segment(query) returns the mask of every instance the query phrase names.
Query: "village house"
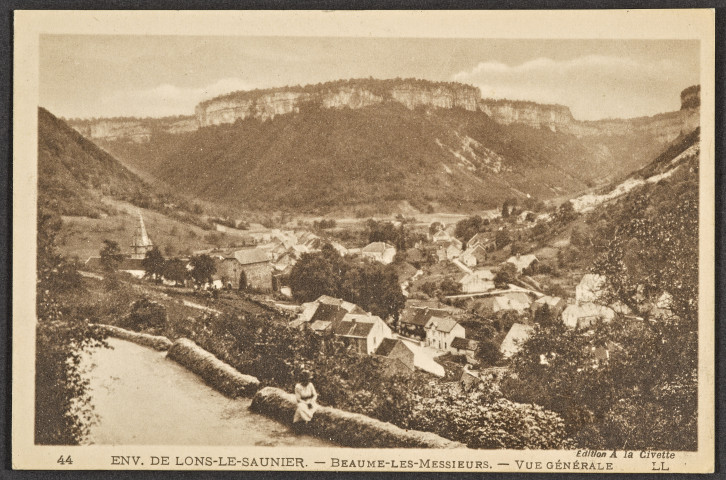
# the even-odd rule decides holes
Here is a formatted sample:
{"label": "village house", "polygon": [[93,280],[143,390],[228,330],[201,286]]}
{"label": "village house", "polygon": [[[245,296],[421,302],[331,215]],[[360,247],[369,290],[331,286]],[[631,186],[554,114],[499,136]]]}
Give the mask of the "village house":
{"label": "village house", "polygon": [[467,250],[473,250],[476,246],[481,246],[485,252],[494,242],[489,238],[488,238],[487,234],[481,232],[476,234],[467,241]]}
{"label": "village house", "polygon": [[500,347],[500,351],[506,360],[515,354],[520,350],[523,343],[531,336],[534,331],[533,327],[519,323],[514,323],[505,337]]}
{"label": "village house", "polygon": [[383,264],[390,264],[395,256],[396,252],[396,248],[384,242],[374,242],[369,244],[361,250],[361,255],[365,258],[369,258]]}
{"label": "village house", "polygon": [[434,316],[444,317],[453,315],[451,311],[445,309],[425,307],[406,307],[401,313],[399,320],[400,330],[403,335],[410,337],[416,337],[423,340],[427,337],[426,326],[430,319]]}
{"label": "village house", "polygon": [[425,344],[430,347],[445,351],[448,350],[455,337],[465,337],[465,328],[455,320],[449,316],[431,316],[425,327],[426,333],[426,337]]}
{"label": "village house", "polygon": [[450,242],[439,242],[437,250],[437,256],[440,262],[445,261],[450,261],[455,259],[459,257],[462,252],[460,247],[453,242],[449,241]]}
{"label": "village house", "polygon": [[511,263],[516,267],[517,273],[521,273],[525,270],[532,266],[532,264],[539,262],[537,258],[534,254],[522,255],[518,254],[509,258],[505,263]]}
{"label": "village house", "polygon": [[346,314],[341,321],[332,324],[332,331],[335,336],[340,339],[350,348],[354,351],[360,354],[372,354],[378,347],[384,338],[392,338],[393,334],[390,328],[380,317],[366,314]]}
{"label": "village house", "polygon": [[445,242],[449,242],[456,238],[452,236],[449,232],[444,229],[440,229],[431,236],[431,241],[434,243]]}
{"label": "village house", "polygon": [[473,247],[469,248],[460,255],[459,260],[467,266],[472,267],[485,262],[487,258],[487,251],[485,247],[480,244],[477,244]]}
{"label": "village house", "polygon": [[410,373],[415,370],[415,365],[414,360],[415,354],[407,344],[401,340],[390,338],[384,338],[376,350],[375,355],[385,359],[386,368],[389,375]]}
{"label": "village house", "polygon": [[220,276],[226,287],[236,289],[253,288],[257,290],[267,292],[272,289],[272,267],[268,255],[264,250],[256,248],[237,250],[230,255],[226,255],[222,260],[217,262],[217,272]]}
{"label": "village house", "polygon": [[496,313],[502,311],[515,311],[520,314],[525,312],[530,308],[531,300],[527,294],[523,292],[508,292],[499,295],[483,298],[478,302],[493,313]]}
{"label": "village house", "polygon": [[322,295],[314,301],[301,304],[301,313],[297,318],[303,322],[310,322],[320,306],[325,305],[340,307],[348,313],[358,313],[362,314],[367,313],[357,305],[347,301],[326,295]]}

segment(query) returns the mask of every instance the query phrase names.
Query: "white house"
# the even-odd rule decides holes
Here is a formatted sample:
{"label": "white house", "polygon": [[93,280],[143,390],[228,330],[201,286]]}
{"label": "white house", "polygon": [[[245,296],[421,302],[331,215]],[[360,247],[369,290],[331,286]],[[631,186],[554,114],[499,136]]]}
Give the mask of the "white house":
{"label": "white house", "polygon": [[395,256],[396,252],[396,248],[384,242],[374,242],[361,249],[361,255],[366,258],[370,258],[380,263],[386,264],[390,264]]}
{"label": "white house", "polygon": [[393,334],[390,328],[380,317],[367,314],[346,314],[341,321],[332,325],[334,335],[342,340],[360,354],[373,354],[381,343],[386,338],[393,338]]}
{"label": "white house", "polygon": [[432,316],[427,323],[425,327],[426,333],[425,345],[441,350],[448,350],[455,337],[465,338],[465,331],[464,327],[451,317],[446,317]]}

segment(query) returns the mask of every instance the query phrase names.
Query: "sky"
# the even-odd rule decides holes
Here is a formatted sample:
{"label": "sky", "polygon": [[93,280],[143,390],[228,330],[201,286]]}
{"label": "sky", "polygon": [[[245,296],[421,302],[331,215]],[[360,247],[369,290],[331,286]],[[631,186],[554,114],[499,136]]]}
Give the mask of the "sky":
{"label": "sky", "polygon": [[699,42],[684,40],[530,40],[333,37],[153,36],[113,35],[42,35],[40,42],[40,104],[57,116],[72,118],[125,116],[158,117],[172,115],[192,115],[198,102],[231,91],[307,84],[341,79],[365,77],[381,78],[412,77],[437,81],[456,81],[479,87],[484,98],[502,98],[560,104],[569,107],[577,120],[644,116],[680,109],[680,91],[699,82]]}

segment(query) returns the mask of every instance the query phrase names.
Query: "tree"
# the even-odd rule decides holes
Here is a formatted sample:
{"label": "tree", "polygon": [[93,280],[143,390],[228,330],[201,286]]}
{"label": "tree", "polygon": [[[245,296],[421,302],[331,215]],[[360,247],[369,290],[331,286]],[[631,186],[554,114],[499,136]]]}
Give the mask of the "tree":
{"label": "tree", "polygon": [[431,223],[429,227],[429,235],[433,235],[438,232],[444,229],[444,227],[442,223],[437,221],[432,223]]}
{"label": "tree", "polygon": [[206,283],[211,283],[212,277],[216,271],[216,266],[213,259],[209,256],[205,254],[193,256],[190,261],[191,267],[190,275],[197,285],[202,285]]}
{"label": "tree", "polygon": [[145,277],[153,279],[158,282],[161,282],[165,266],[165,260],[158,248],[155,246],[147,252],[145,257],[142,261],[142,266],[145,271]]}
{"label": "tree", "polygon": [[570,201],[566,201],[560,205],[557,211],[554,216],[555,221],[561,224],[565,224],[570,222],[574,220],[578,217],[578,213],[575,211],[573,203]]}
{"label": "tree", "polygon": [[517,276],[516,266],[511,263],[507,262],[500,267],[499,271],[495,274],[494,281],[496,288],[507,288],[508,284],[512,283],[516,280]]}
{"label": "tree", "polygon": [[476,354],[477,358],[480,359],[483,364],[489,366],[494,366],[501,360],[502,356],[499,346],[493,341],[487,339],[479,342]]}
{"label": "tree", "polygon": [[180,259],[169,259],[164,263],[163,270],[163,277],[170,281],[174,281],[176,285],[182,284],[182,286],[189,277],[189,271],[186,267],[186,263]]}
{"label": "tree", "polygon": [[[339,286],[342,282],[342,262],[335,259],[330,252],[319,252],[315,253],[304,253],[292,269],[289,276],[289,283],[295,300],[299,302],[307,302],[312,301],[323,295],[339,296]],[[336,251],[335,255],[339,257]]]}
{"label": "tree", "polygon": [[123,260],[123,259],[118,242],[106,239],[103,242],[104,245],[100,251],[100,262],[105,272],[115,272]]}
{"label": "tree", "polygon": [[476,215],[457,222],[454,233],[456,237],[464,243],[468,242],[473,236],[482,231],[485,225],[484,221],[481,216]]}
{"label": "tree", "polygon": [[495,241],[496,247],[500,249],[512,242],[511,236],[508,230],[503,229],[496,232],[495,237]]}
{"label": "tree", "polygon": [[[579,447],[602,449],[669,449],[694,450],[697,444],[697,379],[696,335],[674,329],[664,324],[649,325],[639,322],[617,319],[609,324],[599,324],[593,332],[580,332],[558,325],[537,329],[512,359],[511,366],[518,379],[504,383],[503,389],[506,396],[516,401],[536,403],[561,414],[565,420],[568,433],[573,435]],[[606,346],[611,350],[609,360],[598,361],[593,357],[592,347]]]}

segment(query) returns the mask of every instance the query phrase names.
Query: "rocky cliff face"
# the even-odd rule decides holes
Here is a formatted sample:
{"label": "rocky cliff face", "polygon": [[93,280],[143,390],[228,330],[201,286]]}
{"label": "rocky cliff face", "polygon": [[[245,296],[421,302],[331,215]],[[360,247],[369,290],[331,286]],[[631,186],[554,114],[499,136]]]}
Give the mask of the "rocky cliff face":
{"label": "rocky cliff face", "polygon": [[477,103],[480,109],[498,123],[506,125],[514,123],[519,123],[534,127],[547,127],[555,131],[567,128],[575,122],[568,107],[557,105],[547,105],[528,102],[501,100],[483,99]]}
{"label": "rocky cliff face", "polygon": [[86,138],[113,141],[148,142],[154,132],[162,132],[174,134],[193,131],[201,127],[233,123],[239,119],[256,119],[265,121],[280,115],[295,113],[308,106],[335,109],[345,108],[358,109],[388,102],[399,103],[410,109],[431,107],[447,109],[460,108],[470,111],[481,110],[498,123],[503,125],[518,124],[586,137],[648,134],[668,143],[681,133],[695,129],[699,125],[700,86],[691,86],[681,93],[682,106],[680,111],[633,119],[611,119],[584,122],[575,120],[568,107],[560,105],[547,105],[524,101],[482,99],[478,88],[469,85],[408,79],[386,80],[361,79],[332,82],[316,85],[230,93],[201,103],[196,107],[194,116],[153,119],[140,119],[128,118],[67,121]]}
{"label": "rocky cliff face", "polygon": [[649,135],[664,143],[670,142],[680,134],[694,130],[699,124],[700,86],[691,86],[681,92],[681,110],[652,116],[627,119],[609,119],[594,121],[576,121],[568,108],[560,105],[547,105],[530,102],[484,99],[478,102],[479,108],[498,123],[506,125],[518,123],[537,128],[545,127],[555,131],[572,134],[579,137],[598,136],[641,135]]}
{"label": "rocky cliff face", "polygon": [[333,82],[312,88],[307,87],[284,90],[279,89],[248,92],[240,92],[222,96],[199,104],[195,110],[196,117],[200,126],[206,126],[232,123],[238,119],[254,118],[264,121],[282,115],[297,112],[306,105],[316,105],[325,108],[346,108],[357,109],[389,101],[397,102],[412,110],[417,107],[460,108],[475,111],[480,94],[478,88],[460,84],[427,82],[413,80],[385,81],[375,80]]}
{"label": "rocky cliff face", "polygon": [[155,119],[121,118],[115,118],[92,120],[79,120],[73,119],[65,121],[73,128],[87,138],[94,140],[117,141],[124,141],[138,143],[147,143],[154,132],[162,132],[175,134],[197,130],[199,126],[195,117],[188,117],[170,117]]}

